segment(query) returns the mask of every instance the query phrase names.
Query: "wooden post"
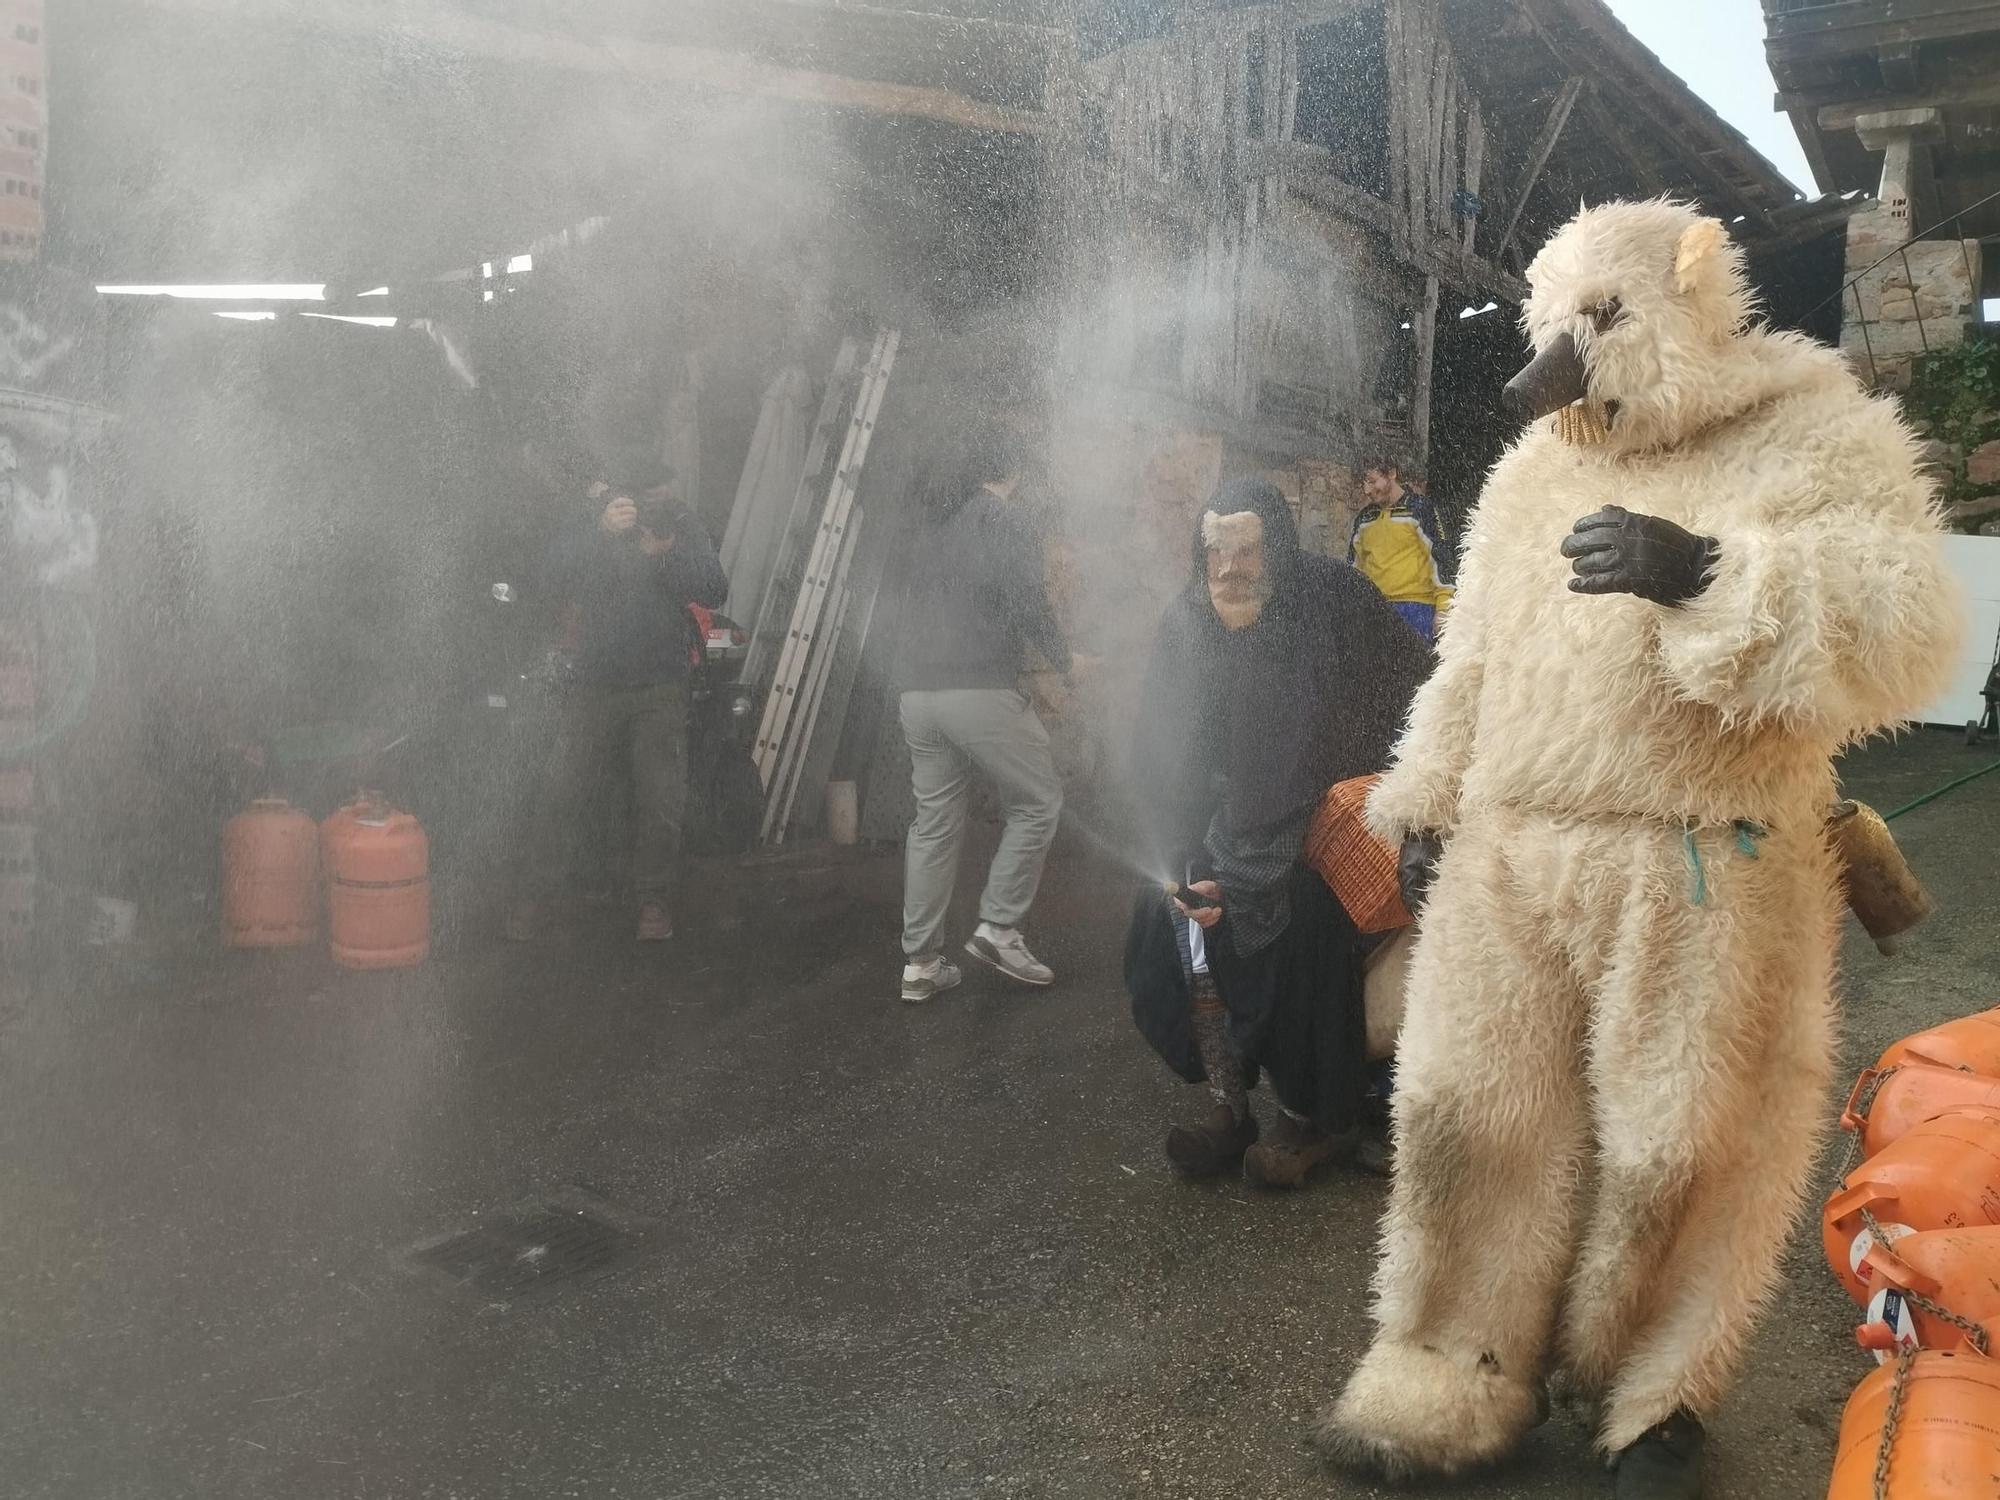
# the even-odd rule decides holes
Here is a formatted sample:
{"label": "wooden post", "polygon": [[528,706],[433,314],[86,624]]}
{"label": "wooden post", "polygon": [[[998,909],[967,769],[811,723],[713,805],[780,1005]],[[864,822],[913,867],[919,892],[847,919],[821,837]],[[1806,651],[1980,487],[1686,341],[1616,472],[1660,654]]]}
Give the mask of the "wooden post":
{"label": "wooden post", "polygon": [[1453,61],[1448,71],[1446,127],[1441,157],[1442,173],[1439,212],[1439,228],[1446,233],[1455,233],[1456,225],[1452,215],[1451,200],[1462,181],[1463,136],[1470,122],[1460,102],[1463,93],[1469,102],[1465,78]]}
{"label": "wooden post", "polygon": [[[1476,95],[1468,94],[1467,113],[1467,136],[1464,185],[1467,193],[1476,197],[1480,192],[1483,171],[1484,129],[1480,102]],[[1478,217],[1467,217],[1463,230],[1463,248],[1468,255],[1475,253]]]}
{"label": "wooden post", "polygon": [[1409,10],[1405,69],[1410,95],[1405,118],[1411,132],[1405,155],[1409,195],[1408,235],[1411,246],[1428,245],[1431,236],[1432,206],[1429,188],[1437,124],[1432,113],[1436,92],[1435,66],[1437,33],[1435,0],[1416,0]]}
{"label": "wooden post", "polygon": [[1410,220],[1407,160],[1410,131],[1406,120],[1412,108],[1411,96],[1413,85],[1408,69],[1407,12],[1412,0],[1389,0],[1384,15],[1389,115],[1387,132],[1388,184],[1392,240],[1408,241]]}
{"label": "wooden post", "polygon": [[1415,331],[1417,338],[1416,369],[1411,401],[1411,419],[1414,461],[1427,465],[1428,456],[1435,333],[1440,300],[1440,283],[1437,275],[1426,276],[1424,299]]}

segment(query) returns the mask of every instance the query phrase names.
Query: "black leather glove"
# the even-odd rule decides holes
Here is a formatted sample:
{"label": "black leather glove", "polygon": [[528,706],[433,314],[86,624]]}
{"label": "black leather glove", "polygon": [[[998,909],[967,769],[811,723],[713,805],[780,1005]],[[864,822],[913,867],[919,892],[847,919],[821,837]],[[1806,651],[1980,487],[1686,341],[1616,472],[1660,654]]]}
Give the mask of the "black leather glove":
{"label": "black leather glove", "polygon": [[1442,848],[1441,838],[1434,832],[1422,831],[1405,834],[1401,845],[1398,864],[1398,884],[1405,907],[1414,919],[1425,903],[1437,860]]}
{"label": "black leather glove", "polygon": [[1571,591],[1588,594],[1630,593],[1665,606],[1678,606],[1696,597],[1707,586],[1708,574],[1717,557],[1718,543],[1713,537],[1698,536],[1663,518],[1609,506],[1578,521],[1561,545],[1562,554],[1571,560],[1574,575],[1567,584]]}

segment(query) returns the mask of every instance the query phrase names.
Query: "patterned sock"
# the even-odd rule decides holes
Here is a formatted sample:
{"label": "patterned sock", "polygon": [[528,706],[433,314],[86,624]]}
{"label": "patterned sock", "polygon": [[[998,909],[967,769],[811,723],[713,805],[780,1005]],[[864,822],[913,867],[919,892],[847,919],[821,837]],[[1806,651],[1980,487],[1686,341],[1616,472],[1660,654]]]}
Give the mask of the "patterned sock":
{"label": "patterned sock", "polygon": [[1249,1114],[1243,1065],[1228,1037],[1226,1010],[1210,975],[1203,973],[1193,975],[1192,1028],[1198,1054],[1207,1078],[1207,1085],[1216,1102],[1227,1106],[1239,1123]]}

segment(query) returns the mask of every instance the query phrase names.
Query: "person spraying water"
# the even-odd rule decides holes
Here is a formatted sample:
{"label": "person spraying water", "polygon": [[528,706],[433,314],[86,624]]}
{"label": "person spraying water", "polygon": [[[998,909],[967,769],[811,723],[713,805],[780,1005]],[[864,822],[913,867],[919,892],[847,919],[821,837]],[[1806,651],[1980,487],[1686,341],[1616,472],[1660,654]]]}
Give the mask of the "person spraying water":
{"label": "person spraying water", "polygon": [[[1164,1143],[1170,1162],[1189,1178],[1211,1177],[1239,1169],[1259,1186],[1297,1187],[1320,1165],[1354,1153],[1361,1143],[1359,1110],[1368,1072],[1360,959],[1364,941],[1325,883],[1298,857],[1311,816],[1332,783],[1382,769],[1414,691],[1430,667],[1430,650],[1360,573],[1302,550],[1284,497],[1266,482],[1243,480],[1222,485],[1196,528],[1190,581],[1162,619],[1141,698],[1132,767],[1155,857],[1128,928],[1124,974],[1139,1031],[1181,1077],[1206,1088],[1209,1107],[1198,1121],[1173,1127]],[[1260,1074],[1270,1079],[1280,1107],[1278,1126],[1265,1142],[1248,1096]]]}

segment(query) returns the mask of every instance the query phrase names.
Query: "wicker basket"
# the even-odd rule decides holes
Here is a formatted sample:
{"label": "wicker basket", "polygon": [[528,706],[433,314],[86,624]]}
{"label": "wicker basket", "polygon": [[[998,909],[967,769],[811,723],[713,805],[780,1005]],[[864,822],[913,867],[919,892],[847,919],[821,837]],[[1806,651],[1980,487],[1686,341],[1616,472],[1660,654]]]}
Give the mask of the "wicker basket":
{"label": "wicker basket", "polygon": [[1366,799],[1377,778],[1371,775],[1340,782],[1328,790],[1308,829],[1302,857],[1327,883],[1361,932],[1374,933],[1407,926],[1412,920],[1402,900],[1398,876],[1398,851],[1368,830],[1362,817]]}

